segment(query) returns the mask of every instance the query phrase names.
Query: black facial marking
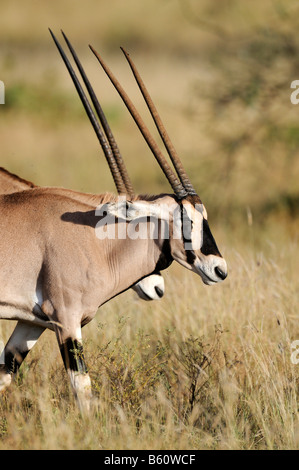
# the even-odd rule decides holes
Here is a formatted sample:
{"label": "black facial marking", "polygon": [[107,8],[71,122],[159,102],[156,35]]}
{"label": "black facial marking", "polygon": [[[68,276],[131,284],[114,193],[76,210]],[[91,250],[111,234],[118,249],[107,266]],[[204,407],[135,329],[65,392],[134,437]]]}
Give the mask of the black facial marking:
{"label": "black facial marking", "polygon": [[163,245],[161,253],[158,260],[155,268],[154,273],[159,274],[160,274],[159,271],[163,270],[169,267],[171,264],[173,260],[172,255],[171,257],[170,241],[169,239],[165,239]]}
{"label": "black facial marking", "polygon": [[186,250],[186,256],[188,264],[192,265],[194,262],[196,258],[195,252],[192,250]]}
{"label": "black facial marking", "polygon": [[66,370],[67,368],[75,372],[86,373],[88,372],[84,359],[83,348],[82,344],[76,339],[68,338],[65,343],[60,346],[61,353]]}
{"label": "black facial marking", "polygon": [[209,227],[208,223],[206,219],[203,219],[203,243],[201,249],[202,254],[207,255],[212,255],[221,256],[213,236]]}
{"label": "black facial marking", "polygon": [[[191,245],[192,243],[191,237],[192,231],[193,222],[189,217],[186,210],[183,205],[184,204],[180,204],[181,211],[182,233],[182,237],[184,245],[185,247],[187,243]],[[192,265],[194,262],[196,258],[195,252],[191,249],[186,249],[186,259],[188,263],[188,264]],[[190,230],[186,233],[186,228]]]}

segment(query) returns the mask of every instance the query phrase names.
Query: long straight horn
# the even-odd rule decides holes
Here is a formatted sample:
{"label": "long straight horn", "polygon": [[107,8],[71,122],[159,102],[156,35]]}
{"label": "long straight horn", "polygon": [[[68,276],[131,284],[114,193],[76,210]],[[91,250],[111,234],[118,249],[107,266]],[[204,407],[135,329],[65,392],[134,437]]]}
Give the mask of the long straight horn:
{"label": "long straight horn", "polygon": [[51,35],[69,72],[82,103],[93,127],[103,150],[108,164],[114,180],[118,193],[126,193],[126,189],[120,172],[118,168],[111,149],[109,143],[106,138],[94,113],[78,79],[75,72],[70,63],[60,44],[51,30],[49,29]]}
{"label": "long straight horn", "polygon": [[178,155],[174,147],[168,134],[155,106],[135,65],[127,52],[121,46],[121,49],[125,56],[129,64],[138,85],[143,96],[154,121],[158,131],[169,155],[179,178],[184,187],[188,193],[195,195],[196,193],[189,179]]}
{"label": "long straight horn", "polygon": [[100,104],[89,80],[77,55],[75,51],[67,37],[63,31],[61,31],[64,38],[77,66],[88,92],[97,114],[99,118],[103,129],[108,140],[117,165],[122,177],[124,185],[125,185],[126,191],[131,199],[134,195],[134,190],[122,157],[118,146],[110,127],[103,110]]}
{"label": "long straight horn", "polygon": [[111,81],[118,92],[133,118],[151,150],[165,175],[178,198],[183,199],[187,194],[187,192],[181,183],[178,179],[154,140],[139,113],[135,107],[125,91],[111,71],[100,56],[90,44],[90,48],[98,60]]}

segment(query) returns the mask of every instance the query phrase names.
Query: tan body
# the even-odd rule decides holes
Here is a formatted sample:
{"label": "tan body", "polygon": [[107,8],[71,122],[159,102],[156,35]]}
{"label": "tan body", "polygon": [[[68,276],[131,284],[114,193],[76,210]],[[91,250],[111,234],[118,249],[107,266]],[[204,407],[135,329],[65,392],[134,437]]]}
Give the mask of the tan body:
{"label": "tan body", "polygon": [[[164,294],[165,289],[164,280],[160,273],[158,272],[145,278],[132,287],[135,292],[144,300],[159,300]],[[14,174],[1,167],[0,168],[0,194],[5,195],[40,187],[37,185]],[[89,202],[91,194],[80,193],[70,190],[68,190],[72,197],[76,197],[80,196],[80,200]]]}
{"label": "tan body", "polygon": [[[26,315],[35,314],[38,324],[45,320],[36,303],[36,291],[41,291],[44,304],[39,305],[52,322],[66,323],[64,327],[73,330],[92,319],[99,307],[111,298],[135,284],[138,280],[154,271],[160,252],[158,244],[145,240],[127,240],[124,248],[124,240],[97,240],[95,228],[99,218],[95,216],[95,211],[99,204],[116,199],[113,195],[93,196],[68,190],[49,188],[37,188],[33,190],[0,197],[0,214],[1,218],[0,235],[0,302],[2,306],[14,306],[16,310],[16,319],[27,319]],[[64,317],[66,309],[70,311],[66,321]],[[56,287],[63,286],[63,294]],[[48,326],[52,328],[50,324],[42,323]],[[25,316],[20,312],[26,312]]]}

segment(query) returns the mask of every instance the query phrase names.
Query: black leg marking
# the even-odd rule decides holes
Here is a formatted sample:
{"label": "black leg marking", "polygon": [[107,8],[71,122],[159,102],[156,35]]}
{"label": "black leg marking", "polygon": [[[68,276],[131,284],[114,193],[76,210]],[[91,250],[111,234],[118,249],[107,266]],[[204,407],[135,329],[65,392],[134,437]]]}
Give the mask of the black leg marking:
{"label": "black leg marking", "polygon": [[88,370],[85,363],[82,344],[76,339],[68,338],[60,347],[60,349],[64,364],[66,369],[84,374],[88,373]]}
{"label": "black leg marking", "polygon": [[8,373],[13,374],[17,373],[22,363],[26,357],[29,351],[22,352],[15,349],[12,353],[12,351],[5,351],[5,366],[8,372]]}

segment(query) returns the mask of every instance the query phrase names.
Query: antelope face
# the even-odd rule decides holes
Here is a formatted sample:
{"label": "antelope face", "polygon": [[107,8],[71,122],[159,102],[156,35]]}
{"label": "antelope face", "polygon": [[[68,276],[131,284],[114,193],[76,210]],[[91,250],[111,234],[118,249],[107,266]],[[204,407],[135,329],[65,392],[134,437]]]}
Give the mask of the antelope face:
{"label": "antelope face", "polygon": [[[209,227],[207,219],[207,213],[205,208],[198,196],[189,196],[176,203],[173,197],[167,196],[163,196],[154,201],[147,201],[139,200],[134,202],[124,201],[109,204],[108,213],[129,222],[127,234],[130,239],[130,223],[132,223],[132,235],[136,235],[135,229],[138,222],[146,227],[144,223],[144,218],[153,223],[154,228],[158,219],[162,224],[162,239],[169,239],[170,252],[173,259],[188,269],[200,275],[204,283],[208,285],[212,285],[222,281],[227,277],[227,267],[226,262],[221,255]],[[150,237],[153,238],[161,236],[159,230],[154,229]],[[139,229],[138,236],[142,236],[147,237],[149,233],[147,229],[143,231]]]}
{"label": "antelope face", "polygon": [[180,207],[180,217],[176,217],[173,222],[176,226],[174,232],[181,231],[181,238],[175,237],[171,240],[171,253],[174,259],[182,265],[200,275],[205,284],[210,285],[223,281],[227,276],[227,265],[220,253],[217,246],[208,224],[206,209],[198,197],[191,196],[183,200],[179,203]]}

